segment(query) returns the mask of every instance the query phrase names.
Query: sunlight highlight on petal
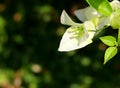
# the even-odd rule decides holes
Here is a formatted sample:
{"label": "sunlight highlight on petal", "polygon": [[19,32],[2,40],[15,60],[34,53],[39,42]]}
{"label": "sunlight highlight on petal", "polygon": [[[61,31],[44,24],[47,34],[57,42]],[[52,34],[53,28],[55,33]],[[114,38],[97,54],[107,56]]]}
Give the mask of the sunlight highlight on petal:
{"label": "sunlight highlight on petal", "polygon": [[87,20],[91,20],[91,19],[99,16],[99,15],[96,10],[91,7],[87,7],[83,9],[76,10],[74,13],[78,19],[82,21],[83,22]]}
{"label": "sunlight highlight on petal", "polygon": [[64,9],[61,15],[61,18],[60,19],[62,24],[69,25],[81,25],[77,23],[76,23],[73,21],[72,20],[68,15]]}
{"label": "sunlight highlight on petal", "polygon": [[88,21],[84,22],[84,28],[88,31],[89,37],[89,39],[92,39],[94,36],[96,29],[92,21]]}
{"label": "sunlight highlight on petal", "polygon": [[98,29],[98,30],[103,28],[107,26],[110,26],[110,17],[101,17],[99,20],[99,21],[98,25],[96,29]]}

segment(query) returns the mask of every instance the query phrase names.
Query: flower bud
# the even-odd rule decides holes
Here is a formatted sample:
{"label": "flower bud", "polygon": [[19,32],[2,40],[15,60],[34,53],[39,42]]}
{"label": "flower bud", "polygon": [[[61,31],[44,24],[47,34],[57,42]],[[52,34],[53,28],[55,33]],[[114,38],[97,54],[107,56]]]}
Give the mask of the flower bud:
{"label": "flower bud", "polygon": [[109,4],[111,4],[113,11],[114,11],[120,8],[120,1],[118,0],[114,0]]}
{"label": "flower bud", "polygon": [[116,11],[111,14],[110,19],[110,24],[113,29],[119,29],[120,27],[120,9],[117,9]]}

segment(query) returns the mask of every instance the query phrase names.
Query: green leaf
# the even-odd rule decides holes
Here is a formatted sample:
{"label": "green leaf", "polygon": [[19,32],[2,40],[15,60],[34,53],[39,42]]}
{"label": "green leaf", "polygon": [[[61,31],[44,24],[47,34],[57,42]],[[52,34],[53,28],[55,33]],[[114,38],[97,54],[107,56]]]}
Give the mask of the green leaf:
{"label": "green leaf", "polygon": [[94,8],[100,13],[106,16],[110,16],[112,12],[113,11],[111,6],[109,2],[106,0],[86,0],[88,4]]}
{"label": "green leaf", "polygon": [[111,46],[115,46],[117,42],[116,43],[116,38],[112,36],[103,36],[105,37],[100,37],[100,40],[106,45]]}
{"label": "green leaf", "polygon": [[106,49],[104,59],[104,64],[106,64],[106,62],[107,62],[117,54],[117,47],[110,47]]}

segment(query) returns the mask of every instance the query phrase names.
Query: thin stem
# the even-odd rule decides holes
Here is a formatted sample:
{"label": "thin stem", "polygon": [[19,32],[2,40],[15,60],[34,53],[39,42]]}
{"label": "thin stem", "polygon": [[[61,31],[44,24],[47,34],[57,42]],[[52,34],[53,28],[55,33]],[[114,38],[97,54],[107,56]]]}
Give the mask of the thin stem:
{"label": "thin stem", "polygon": [[118,30],[118,45],[120,45],[120,27]]}

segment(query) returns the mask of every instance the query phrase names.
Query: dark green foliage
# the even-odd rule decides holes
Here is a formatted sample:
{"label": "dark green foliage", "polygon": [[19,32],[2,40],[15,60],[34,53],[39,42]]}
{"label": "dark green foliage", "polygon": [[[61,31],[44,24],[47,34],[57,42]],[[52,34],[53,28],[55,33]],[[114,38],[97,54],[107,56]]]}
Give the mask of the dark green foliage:
{"label": "dark green foliage", "polygon": [[[83,8],[83,7],[87,6],[86,2],[82,0],[76,0],[78,1],[70,0],[33,0],[2,0],[0,3],[0,88],[13,88],[13,86],[16,88],[120,88],[120,74],[119,76],[120,69],[120,65],[119,54],[118,54],[113,58],[109,64],[109,62],[103,65],[103,57],[106,46],[98,41],[95,40],[93,43],[82,49],[75,51],[66,53],[62,53],[57,51],[59,44],[61,38],[66,28],[59,22],[59,18],[63,9],[64,9],[68,12],[70,16],[74,18],[73,11],[79,8]],[[118,52],[119,53],[119,49]]]}

